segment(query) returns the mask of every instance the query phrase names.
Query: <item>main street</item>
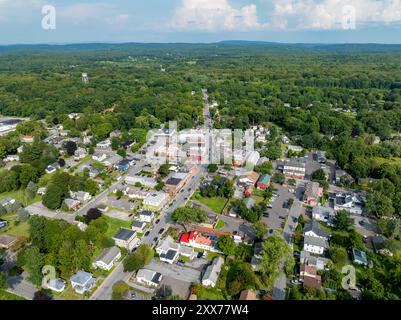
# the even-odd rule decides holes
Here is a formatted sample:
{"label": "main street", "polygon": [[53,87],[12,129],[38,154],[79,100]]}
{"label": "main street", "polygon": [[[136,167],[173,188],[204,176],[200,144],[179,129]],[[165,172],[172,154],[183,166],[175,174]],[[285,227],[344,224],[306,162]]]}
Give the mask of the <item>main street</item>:
{"label": "main street", "polygon": [[[141,239],[141,244],[146,244],[152,247],[156,246],[162,229],[167,230],[170,225],[171,216],[175,209],[185,206],[200,184],[202,179],[207,174],[207,164],[203,165],[199,165],[199,170],[176,196],[162,209],[158,218],[160,220],[158,224],[154,224],[149,234]],[[110,300],[112,296],[112,288],[115,282],[123,280],[127,282],[132,273],[124,272],[123,264],[119,263],[92,295],[90,299],[93,300]],[[205,107],[203,111],[205,118],[205,125],[211,125],[207,96],[203,91]],[[128,173],[133,174],[139,171],[146,164],[140,160],[132,170]],[[106,191],[109,193],[116,188],[118,188],[122,182],[121,180],[111,187]],[[96,199],[91,202],[92,207],[97,201]],[[100,195],[96,198],[99,199]]]}

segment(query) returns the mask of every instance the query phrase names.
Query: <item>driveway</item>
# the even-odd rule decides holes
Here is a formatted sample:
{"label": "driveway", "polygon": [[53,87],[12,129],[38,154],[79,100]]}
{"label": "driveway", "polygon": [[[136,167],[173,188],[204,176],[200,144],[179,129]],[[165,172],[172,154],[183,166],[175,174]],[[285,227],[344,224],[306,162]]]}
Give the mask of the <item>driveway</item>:
{"label": "driveway", "polygon": [[[354,225],[356,230],[360,235],[365,236],[372,236],[377,235],[378,231],[376,227],[369,219],[369,218],[359,215],[352,215],[351,213],[350,217],[355,220],[354,221]],[[360,224],[361,221],[363,221],[363,225]]]}
{"label": "driveway", "polygon": [[34,296],[34,293],[39,290],[31,283],[27,280],[27,275],[28,274],[24,273],[22,275],[13,277],[8,277],[7,281],[9,286],[8,291],[20,296],[24,297],[25,299],[32,300]]}
{"label": "driveway", "polygon": [[43,216],[47,218],[55,219],[64,220],[70,223],[74,223],[76,214],[71,214],[57,210],[58,211],[51,210],[45,207],[42,203],[43,202],[38,202],[26,207],[26,208],[28,212],[32,215],[36,215]]}

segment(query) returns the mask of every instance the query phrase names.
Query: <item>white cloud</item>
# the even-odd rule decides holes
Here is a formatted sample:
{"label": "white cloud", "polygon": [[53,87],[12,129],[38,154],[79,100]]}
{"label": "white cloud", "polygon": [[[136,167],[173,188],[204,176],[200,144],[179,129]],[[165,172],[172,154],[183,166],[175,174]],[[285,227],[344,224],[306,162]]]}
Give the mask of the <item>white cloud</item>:
{"label": "white cloud", "polygon": [[181,5],[175,10],[175,14],[169,25],[172,29],[187,31],[247,31],[260,29],[264,27],[258,22],[256,5],[252,4],[236,9],[230,4],[228,0],[182,0]]}
{"label": "white cloud", "polygon": [[268,13],[272,17],[268,27],[275,29],[298,30],[322,30],[341,29],[343,18],[343,6],[351,6],[355,8],[356,27],[359,28],[374,24],[384,25],[397,23],[401,23],[401,0],[305,0],[269,0],[263,2],[268,2],[273,4],[272,11]]}

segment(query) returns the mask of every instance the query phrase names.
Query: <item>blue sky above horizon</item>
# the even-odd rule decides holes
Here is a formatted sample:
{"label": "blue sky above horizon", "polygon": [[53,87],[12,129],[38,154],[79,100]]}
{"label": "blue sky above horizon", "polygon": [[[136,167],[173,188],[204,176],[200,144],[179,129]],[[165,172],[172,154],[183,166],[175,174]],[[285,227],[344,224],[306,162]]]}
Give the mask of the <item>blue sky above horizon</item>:
{"label": "blue sky above horizon", "polygon": [[[224,40],[252,40],[300,43],[401,43],[401,0],[145,0],[26,0],[0,0],[0,44],[33,43],[72,43],[95,42],[212,42]],[[45,5],[53,5],[56,10],[56,30],[43,30],[41,24],[43,16],[41,8]],[[353,9],[355,14],[355,29],[344,29],[343,20],[349,13],[351,18]]]}

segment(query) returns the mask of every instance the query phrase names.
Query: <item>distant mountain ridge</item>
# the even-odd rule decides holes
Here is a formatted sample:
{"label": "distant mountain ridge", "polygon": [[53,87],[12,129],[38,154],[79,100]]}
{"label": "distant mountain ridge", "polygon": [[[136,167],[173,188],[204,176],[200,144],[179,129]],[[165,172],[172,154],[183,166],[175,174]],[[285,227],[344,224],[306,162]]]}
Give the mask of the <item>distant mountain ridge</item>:
{"label": "distant mountain ridge", "polygon": [[331,52],[397,52],[401,52],[401,44],[358,43],[335,43],[331,44],[317,43],[286,43],[259,41],[233,40],[226,40],[222,41],[209,43],[141,43],[137,42],[117,43],[87,43],[65,44],[26,44],[0,45],[0,52],[8,51],[31,50],[58,51],[62,50],[71,51],[86,51],[134,49],[134,48],[149,49],[180,49],[184,48],[188,50],[204,48],[205,49],[220,48],[235,48],[239,49],[256,48],[262,48],[274,50],[286,49],[287,50],[293,50]]}

